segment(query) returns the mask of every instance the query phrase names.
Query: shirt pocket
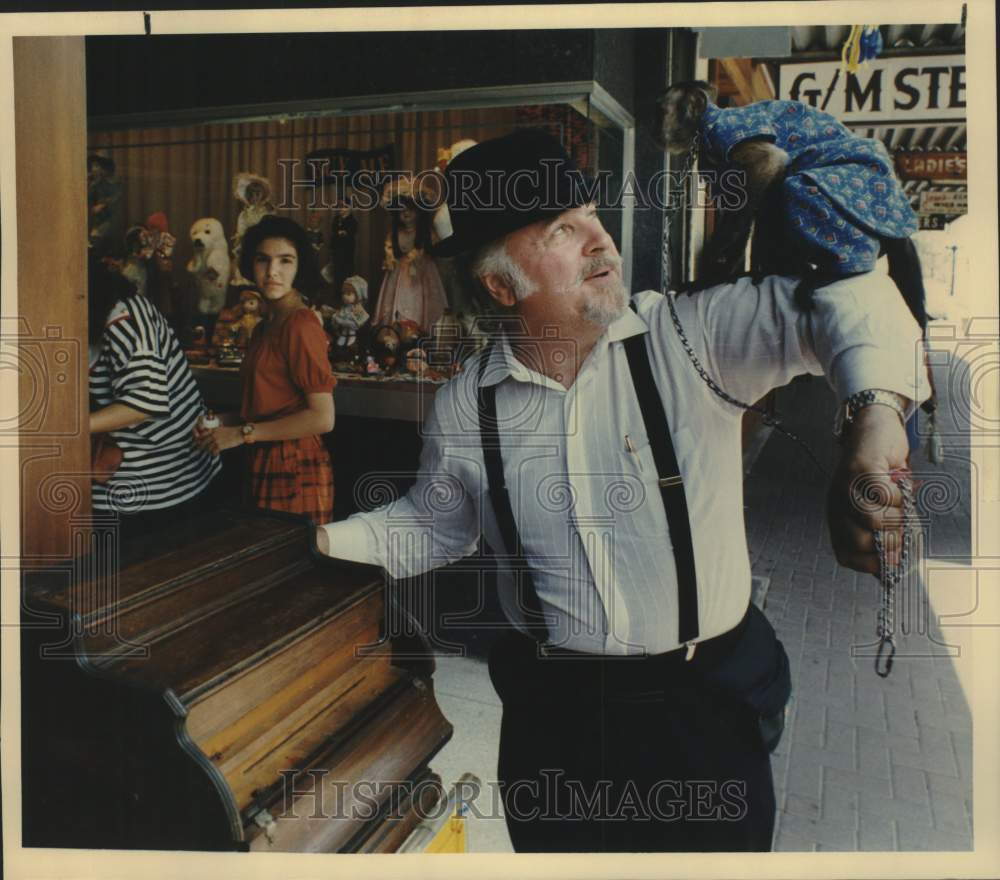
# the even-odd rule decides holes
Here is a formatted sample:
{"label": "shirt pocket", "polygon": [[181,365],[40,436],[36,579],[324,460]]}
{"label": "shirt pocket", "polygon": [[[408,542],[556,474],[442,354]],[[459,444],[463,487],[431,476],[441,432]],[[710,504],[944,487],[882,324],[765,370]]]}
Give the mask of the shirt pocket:
{"label": "shirt pocket", "polygon": [[[628,434],[619,454],[626,490],[621,497],[628,500],[618,507],[623,513],[627,512],[638,535],[646,536],[667,536],[668,530],[662,500],[660,481],[652,446],[647,435],[643,433]],[[689,431],[680,428],[674,439],[675,451],[679,460],[681,454],[678,448],[687,449],[684,440]],[[632,488],[637,488],[641,498],[632,501]],[[679,476],[677,471],[663,474],[666,479]]]}
{"label": "shirt pocket", "polygon": [[663,534],[666,525],[662,520],[662,506],[659,500],[660,493],[656,465],[651,445],[646,435],[642,434],[628,434],[619,452],[620,478],[609,486],[606,501],[616,520],[626,524],[638,534],[646,537]]}

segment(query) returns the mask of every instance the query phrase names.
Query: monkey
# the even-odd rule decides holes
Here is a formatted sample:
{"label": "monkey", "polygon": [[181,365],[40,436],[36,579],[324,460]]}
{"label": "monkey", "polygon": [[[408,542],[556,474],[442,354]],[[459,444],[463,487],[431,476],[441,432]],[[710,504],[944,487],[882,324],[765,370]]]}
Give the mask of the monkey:
{"label": "monkey", "polygon": [[[779,274],[801,278],[794,295],[800,308],[810,310],[815,290],[838,279],[872,270],[881,254],[887,255],[889,275],[927,339],[926,297],[919,258],[910,236],[918,229],[917,219],[893,172],[891,160],[882,142],[857,136],[829,114],[797,101],[762,101],[743,107],[721,109],[714,104],[718,91],[704,80],[672,84],[658,99],[657,140],[671,157],[697,151],[700,160],[716,171],[735,169],[745,173],[742,203],[736,210],[719,212],[719,220],[703,256],[700,277],[688,289],[692,292],[741,274],[747,241],[752,226],[751,275]],[[923,408],[931,415],[936,405],[934,392]]]}
{"label": "monkey", "polygon": [[718,92],[705,81],[672,84],[659,98],[658,139],[662,148],[675,157],[696,149],[700,160],[717,171],[736,169],[746,173],[742,203],[736,210],[719,212],[719,222],[704,255],[698,286],[712,286],[742,272],[743,255],[752,225],[751,271],[754,275],[781,274],[802,278],[795,295],[800,306],[809,309],[814,290],[837,279],[872,270],[881,253],[889,258],[889,273],[919,325],[926,328],[926,299],[917,252],[909,237],[918,229],[916,217],[893,172],[890,157],[880,141],[858,137],[832,116],[797,101],[762,101],[743,107],[721,109],[713,104]]}

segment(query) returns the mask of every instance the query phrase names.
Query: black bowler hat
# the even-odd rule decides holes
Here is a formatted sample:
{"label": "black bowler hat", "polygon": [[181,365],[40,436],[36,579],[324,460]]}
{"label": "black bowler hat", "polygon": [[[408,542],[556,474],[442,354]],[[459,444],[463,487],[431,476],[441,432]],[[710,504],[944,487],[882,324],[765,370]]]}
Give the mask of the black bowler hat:
{"label": "black bowler hat", "polygon": [[557,139],[541,129],[521,129],[505,136],[482,142],[464,151],[449,164],[445,171],[446,196],[453,233],[432,248],[433,255],[447,257],[481,247],[509,233],[542,219],[593,201],[589,183]]}

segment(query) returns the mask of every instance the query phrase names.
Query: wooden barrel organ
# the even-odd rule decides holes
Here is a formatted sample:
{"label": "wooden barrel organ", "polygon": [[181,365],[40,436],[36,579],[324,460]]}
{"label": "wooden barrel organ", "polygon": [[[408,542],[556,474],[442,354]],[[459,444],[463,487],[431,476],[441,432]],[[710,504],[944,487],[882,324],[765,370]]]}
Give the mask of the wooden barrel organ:
{"label": "wooden barrel organ", "polygon": [[328,559],[314,551],[311,527],[298,517],[237,511],[193,519],[136,547],[116,566],[112,532],[102,533],[99,523],[83,536],[92,549],[65,567],[25,572],[22,611],[23,840],[26,846],[97,847],[330,852],[393,852],[441,797],[441,784],[427,764],[453,732],[436,704],[432,684],[433,661],[418,633],[387,638],[384,577],[380,569]]}

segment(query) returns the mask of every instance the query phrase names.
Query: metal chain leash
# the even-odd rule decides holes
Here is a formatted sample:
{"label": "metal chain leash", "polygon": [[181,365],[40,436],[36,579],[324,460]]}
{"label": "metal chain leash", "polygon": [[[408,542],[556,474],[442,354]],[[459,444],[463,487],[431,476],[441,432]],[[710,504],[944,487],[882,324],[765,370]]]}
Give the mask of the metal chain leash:
{"label": "metal chain leash", "polygon": [[[674,297],[669,290],[670,266],[670,224],[679,206],[675,206],[664,218],[661,245],[661,287],[668,304],[673,325],[690,362],[707,387],[718,397],[731,405],[759,415],[765,425],[774,429],[800,446],[806,453],[824,477],[829,478],[830,474],[809,445],[796,434],[784,426],[777,417],[761,407],[741,401],[723,390],[702,365],[684,331],[675,306]],[[690,171],[698,153],[698,137],[693,140],[681,171],[682,177],[686,183],[690,177]]]}
{"label": "metal chain leash", "polygon": [[[881,530],[874,530],[874,541],[879,560],[878,579],[881,585],[880,608],[878,613],[876,629],[878,648],[875,660],[875,671],[881,677],[886,678],[891,671],[896,650],[894,638],[896,589],[907,573],[915,520],[915,507],[912,482],[908,476],[897,476],[896,481],[903,499],[902,514],[901,547],[898,561],[892,565],[888,564]],[[776,417],[760,407],[738,400],[723,390],[702,365],[684,331],[669,288],[670,270],[670,224],[680,206],[675,206],[664,215],[661,245],[661,287],[669,308],[674,328],[690,362],[702,380],[716,396],[733,406],[758,414],[763,422],[800,446],[807,454],[824,477],[829,478],[830,474],[808,443],[784,426]],[[682,169],[682,177],[687,182],[698,151],[698,137],[692,141]]]}
{"label": "metal chain leash", "polygon": [[878,640],[878,648],[875,660],[875,671],[881,677],[886,678],[891,671],[896,650],[895,641],[895,613],[896,591],[908,572],[915,522],[915,506],[912,482],[908,476],[900,475],[895,479],[902,495],[902,526],[898,559],[896,563],[890,563],[887,558],[882,530],[875,530],[874,535],[875,546],[879,561],[879,580],[882,587],[880,608],[878,613],[876,633]]}

